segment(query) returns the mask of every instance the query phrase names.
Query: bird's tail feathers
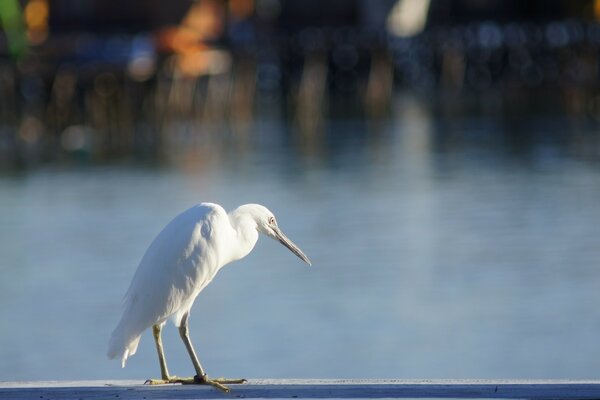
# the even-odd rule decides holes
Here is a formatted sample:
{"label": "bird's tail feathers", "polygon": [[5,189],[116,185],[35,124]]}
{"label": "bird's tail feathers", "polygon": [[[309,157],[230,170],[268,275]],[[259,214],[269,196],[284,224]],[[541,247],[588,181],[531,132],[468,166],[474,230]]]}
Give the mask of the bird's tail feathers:
{"label": "bird's tail feathers", "polygon": [[132,333],[128,334],[122,327],[120,323],[112,334],[109,343],[107,354],[109,359],[113,359],[119,356],[121,357],[121,365],[124,369],[127,359],[131,356],[135,354],[141,337],[141,333]]}

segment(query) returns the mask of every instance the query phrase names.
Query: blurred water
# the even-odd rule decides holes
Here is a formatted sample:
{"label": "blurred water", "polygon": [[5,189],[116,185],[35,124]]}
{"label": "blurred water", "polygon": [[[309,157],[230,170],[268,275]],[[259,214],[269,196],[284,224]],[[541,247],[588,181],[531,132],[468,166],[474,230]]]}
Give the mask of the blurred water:
{"label": "blurred water", "polygon": [[[321,378],[596,378],[600,372],[600,290],[600,205],[600,164],[568,146],[560,126],[532,124],[516,142],[499,121],[472,119],[450,127],[417,108],[403,107],[397,118],[376,128],[357,121],[329,123],[325,140],[308,151],[299,151],[292,134],[278,122],[262,122],[243,150],[205,153],[166,167],[119,166],[76,168],[44,168],[24,175],[0,177],[0,376],[2,380],[136,378],[157,377],[159,370],[150,333],[144,335],[138,351],[124,370],[105,358],[107,340],[120,315],[120,301],[143,252],[156,233],[177,213],[199,201],[217,201],[229,209],[246,202],[262,202],[275,212],[283,229],[311,258],[315,267],[307,267],[278,243],[262,238],[250,256],[225,268],[197,300],[191,316],[192,337],[208,373],[217,376]],[[170,324],[165,331],[165,344],[171,372],[181,376],[193,371],[175,329]]]}

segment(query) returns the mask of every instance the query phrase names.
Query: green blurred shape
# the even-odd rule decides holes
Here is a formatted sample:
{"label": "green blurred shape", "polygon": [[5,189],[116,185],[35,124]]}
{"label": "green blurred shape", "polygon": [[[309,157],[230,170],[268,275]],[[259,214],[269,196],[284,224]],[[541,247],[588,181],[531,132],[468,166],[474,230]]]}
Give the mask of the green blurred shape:
{"label": "green blurred shape", "polygon": [[7,38],[8,46],[8,51],[11,56],[17,59],[24,55],[26,50],[27,44],[25,29],[21,7],[18,0],[0,0],[0,25],[4,30]]}

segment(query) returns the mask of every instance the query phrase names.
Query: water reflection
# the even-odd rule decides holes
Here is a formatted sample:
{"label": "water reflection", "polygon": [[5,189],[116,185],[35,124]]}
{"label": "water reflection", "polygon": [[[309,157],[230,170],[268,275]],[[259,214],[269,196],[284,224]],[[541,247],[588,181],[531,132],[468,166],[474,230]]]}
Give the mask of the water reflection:
{"label": "water reflection", "polygon": [[[68,32],[70,17],[84,25],[83,16],[102,26],[103,19],[92,19],[93,1],[72,15],[66,2],[54,5],[59,24],[52,33],[28,23],[27,35],[40,36],[40,44],[31,36],[27,53],[0,60],[0,99],[9,100],[0,102],[0,169],[24,169],[47,163],[101,163],[108,160],[136,158],[156,162],[170,156],[173,145],[187,147],[190,142],[219,141],[233,137],[229,142],[242,148],[266,115],[288,120],[302,151],[309,155],[322,154],[330,119],[366,118],[371,125],[385,124],[397,114],[396,97],[409,94],[423,97],[435,113],[466,120],[477,114],[495,118],[517,119],[537,115],[543,118],[559,113],[580,122],[597,125],[600,102],[593,88],[598,85],[597,52],[600,37],[598,25],[590,22],[592,7],[576,6],[576,18],[569,19],[566,8],[552,20],[545,20],[556,9],[545,4],[536,7],[551,13],[540,19],[506,22],[472,19],[457,10],[478,8],[468,2],[456,9],[441,2],[397,2],[417,11],[427,22],[409,36],[375,22],[387,14],[394,1],[374,7],[365,3],[329,5],[327,17],[343,16],[337,10],[359,8],[365,12],[365,21],[344,24],[304,25],[300,3],[292,2],[272,6],[256,5],[256,20],[253,16],[254,4],[207,0],[171,6],[183,9],[179,21],[129,33]],[[49,2],[32,0],[26,4],[41,13],[38,20],[47,22]],[[485,1],[484,8],[493,15],[495,7],[509,14],[521,9]],[[128,5],[129,18],[138,17],[138,5]],[[588,152],[598,155],[598,146],[586,146]],[[429,6],[442,12],[426,13]],[[111,6],[101,10],[110,14]]]}
{"label": "water reflection", "polygon": [[[362,121],[327,121],[317,152],[299,152],[297,132],[276,118],[262,118],[242,151],[207,133],[201,145],[187,140],[184,125],[170,163],[160,167],[121,166],[69,169],[53,167],[0,179],[0,251],[2,255],[0,288],[1,342],[11,344],[0,348],[0,375],[5,379],[43,379],[146,378],[158,372],[150,336],[144,335],[139,351],[124,372],[104,358],[107,337],[119,314],[119,301],[144,250],[157,231],[177,212],[200,200],[218,201],[228,209],[246,202],[262,202],[275,211],[281,224],[314,261],[314,269],[303,266],[276,243],[263,239],[249,258],[226,268],[198,299],[191,320],[202,359],[212,374],[250,377],[549,378],[592,378],[600,367],[598,296],[600,220],[598,162],[584,150],[598,139],[596,133],[562,118],[512,123],[491,118],[443,119],[416,99],[406,97],[394,104],[395,119],[378,125]],[[173,371],[183,375],[191,367],[174,329],[166,330],[165,340]]]}

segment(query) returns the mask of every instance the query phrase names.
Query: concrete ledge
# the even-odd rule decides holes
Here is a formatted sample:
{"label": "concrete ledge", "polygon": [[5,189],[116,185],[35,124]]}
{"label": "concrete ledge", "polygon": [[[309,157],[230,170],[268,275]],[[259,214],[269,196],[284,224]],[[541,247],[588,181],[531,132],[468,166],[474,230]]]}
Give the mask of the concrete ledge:
{"label": "concrete ledge", "polygon": [[0,399],[120,399],[173,399],[246,398],[430,398],[448,398],[563,399],[600,399],[600,380],[577,381],[563,380],[361,380],[357,379],[337,380],[254,379],[243,385],[230,385],[231,393],[223,393],[211,387],[194,385],[170,385],[152,386],[144,385],[138,381],[62,381],[40,382],[0,382]]}

